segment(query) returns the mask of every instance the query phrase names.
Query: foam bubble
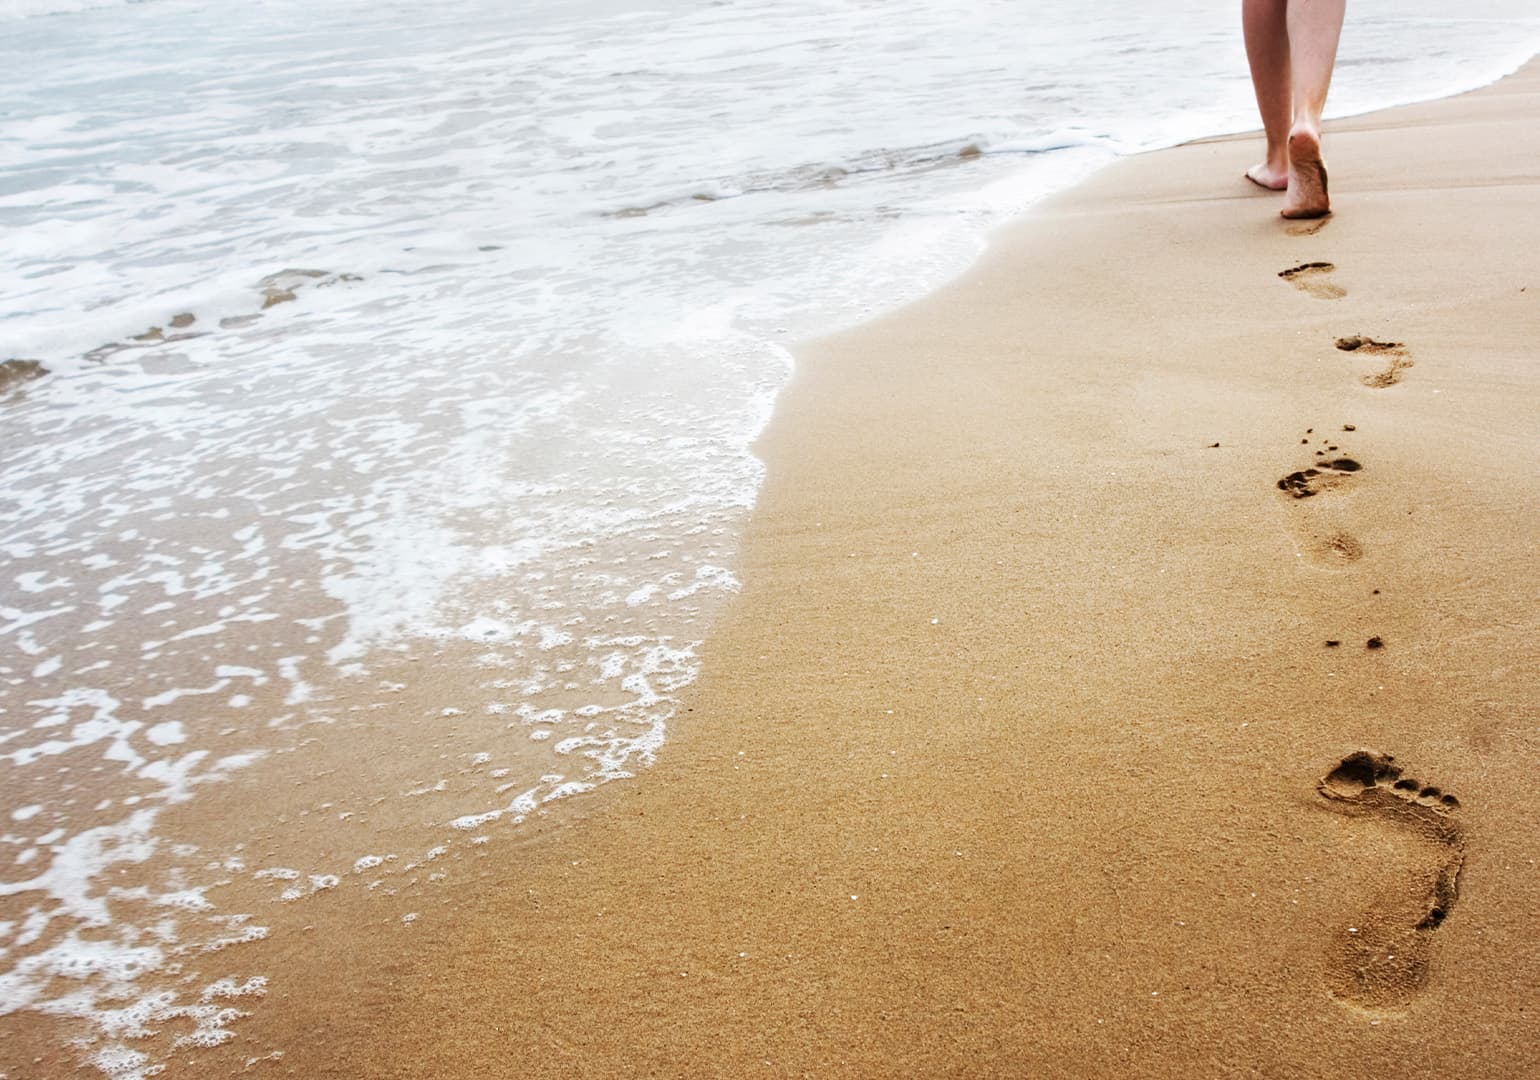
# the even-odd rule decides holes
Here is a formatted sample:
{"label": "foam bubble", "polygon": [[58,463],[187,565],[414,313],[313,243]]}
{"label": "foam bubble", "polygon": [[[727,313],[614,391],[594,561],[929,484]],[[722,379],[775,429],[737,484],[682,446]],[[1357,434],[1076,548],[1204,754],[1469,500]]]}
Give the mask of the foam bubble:
{"label": "foam bubble", "polygon": [[477,829],[496,820],[502,816],[502,810],[493,810],[478,814],[467,814],[453,820],[449,823],[451,828],[461,831],[469,831]]}
{"label": "foam bubble", "polygon": [[158,746],[167,746],[185,742],[188,738],[180,721],[167,721],[153,726],[145,730],[145,737],[152,743]]}

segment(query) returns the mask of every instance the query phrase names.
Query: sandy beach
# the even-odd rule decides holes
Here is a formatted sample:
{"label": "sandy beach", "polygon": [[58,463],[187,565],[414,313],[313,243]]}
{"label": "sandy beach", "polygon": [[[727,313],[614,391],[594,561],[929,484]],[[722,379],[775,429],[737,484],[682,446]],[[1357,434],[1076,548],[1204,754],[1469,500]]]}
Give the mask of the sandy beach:
{"label": "sandy beach", "polygon": [[1540,375],[1533,352],[1540,327],[1540,64],[1478,93],[1328,125],[1335,216],[1290,224],[1240,174],[1259,152],[1257,136],[1223,137],[1123,161],[1024,217],[962,279],[887,318],[808,346],[759,448],[770,469],[743,551],[741,593],[717,631],[659,764],[636,781],[603,789],[569,821],[531,828],[494,887],[465,890],[412,933],[374,928],[365,915],[274,981],[267,1005],[204,1063],[210,1071],[283,1046],[274,1073],[308,1077],[765,1076],[1313,1076],[1386,1069],[1435,1077],[1524,1077],[1540,1071],[1540,730],[1534,537],[1540,534]]}

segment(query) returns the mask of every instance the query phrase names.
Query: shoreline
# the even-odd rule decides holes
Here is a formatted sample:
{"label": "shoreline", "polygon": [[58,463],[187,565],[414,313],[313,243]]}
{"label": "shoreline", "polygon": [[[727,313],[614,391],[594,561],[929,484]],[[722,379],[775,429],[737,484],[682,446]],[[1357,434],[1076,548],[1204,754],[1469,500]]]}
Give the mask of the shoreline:
{"label": "shoreline", "polygon": [[[1279,1075],[1317,1075],[1345,1055],[1406,1051],[1435,1072],[1516,1076],[1540,1062],[1526,1003],[1540,942],[1523,921],[1540,892],[1525,876],[1540,808],[1523,784],[1536,759],[1517,718],[1537,708],[1524,539],[1538,523],[1530,413],[1540,384],[1521,364],[1538,323],[1523,254],[1534,248],[1536,138],[1522,128],[1540,78],[1535,62],[1472,94],[1328,123],[1339,213],[1323,225],[1270,221],[1268,196],[1241,188],[1249,136],[1220,136],[1115,162],[1003,229],[975,268],[919,302],[806,347],[758,447],[770,466],[740,558],[744,589],[713,631],[662,760],[635,783],[603,795],[503,872],[505,889],[482,882],[459,916],[393,939],[399,958],[382,965],[339,942],[207,1060],[237,1062],[256,1043],[287,1048],[282,1068],[306,1076],[897,1074],[1220,1075],[1276,1064]],[[1360,801],[1335,814],[1314,783],[1361,745],[1394,752],[1423,778],[1460,793],[1460,899],[1436,937],[1406,937],[1452,843]],[[1342,912],[1422,960],[1370,979],[1339,922]],[[1326,430],[1363,470],[1325,476],[1305,500],[1274,489],[1277,479],[1311,466]],[[1397,171],[1434,127],[1451,138],[1423,184]],[[1333,346],[1348,334],[1401,344],[1369,359]],[[1333,270],[1280,281],[1291,266],[1330,261]]]}

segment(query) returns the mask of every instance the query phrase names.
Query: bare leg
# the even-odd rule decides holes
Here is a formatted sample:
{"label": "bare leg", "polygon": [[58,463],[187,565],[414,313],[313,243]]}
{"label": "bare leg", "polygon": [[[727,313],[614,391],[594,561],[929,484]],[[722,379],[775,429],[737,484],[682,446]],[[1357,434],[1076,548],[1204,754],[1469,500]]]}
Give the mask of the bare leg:
{"label": "bare leg", "polygon": [[1290,54],[1292,97],[1292,123],[1287,138],[1288,160],[1288,193],[1281,214],[1289,218],[1317,218],[1330,212],[1326,172],[1321,151],[1321,116],[1330,83],[1344,14],[1345,0],[1287,0],[1287,30]]}
{"label": "bare leg", "polygon": [[1294,99],[1289,32],[1289,17],[1292,6],[1287,0],[1244,0],[1242,17],[1245,43],[1255,93],[1267,140],[1266,158],[1246,171],[1247,177],[1265,188],[1282,191],[1288,184],[1288,136],[1293,121]]}

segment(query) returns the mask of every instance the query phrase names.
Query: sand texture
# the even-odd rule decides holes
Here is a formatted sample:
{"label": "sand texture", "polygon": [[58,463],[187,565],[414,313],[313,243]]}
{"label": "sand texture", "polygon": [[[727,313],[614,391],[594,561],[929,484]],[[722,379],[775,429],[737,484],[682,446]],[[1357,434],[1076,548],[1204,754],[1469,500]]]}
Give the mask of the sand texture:
{"label": "sand texture", "polygon": [[1409,1075],[1465,1078],[1540,1076],[1540,666],[1535,539],[1540,536],[1540,64],[1479,93],[1329,125],[1335,216],[1291,224],[1241,173],[1259,152],[1255,136],[1216,139],[1122,162],[1018,222],[965,278],[887,318],[807,347],[761,447],[770,469],[740,567],[744,584],[655,769],[592,798],[585,815],[513,849],[498,884],[465,892],[380,953],[366,924],[275,979],[267,1004],[242,1029],[242,1044],[286,1047],[278,1073],[311,1077],[1120,1077]]}

